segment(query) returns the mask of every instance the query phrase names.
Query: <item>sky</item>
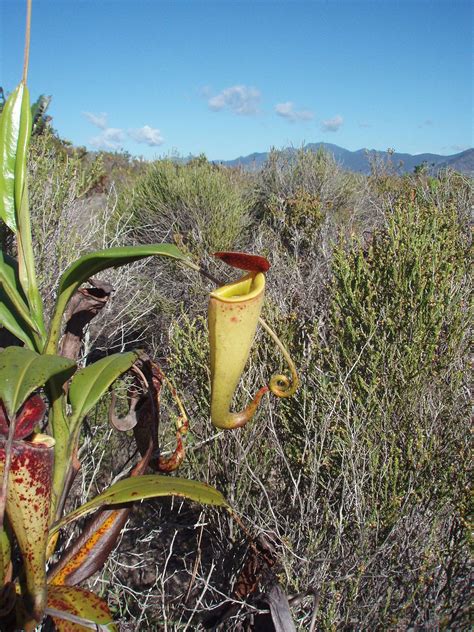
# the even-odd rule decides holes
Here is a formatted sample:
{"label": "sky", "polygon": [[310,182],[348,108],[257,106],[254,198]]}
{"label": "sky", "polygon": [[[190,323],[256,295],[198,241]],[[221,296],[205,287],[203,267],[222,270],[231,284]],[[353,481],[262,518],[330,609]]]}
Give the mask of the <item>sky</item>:
{"label": "sky", "polygon": [[[330,142],[351,150],[395,148],[396,152],[453,154],[473,146],[473,2],[466,0],[33,0],[31,52],[28,82],[33,100],[41,94],[53,95],[49,111],[59,136],[90,149],[124,150],[147,159],[173,154],[184,156],[204,154],[211,160],[226,160],[256,152],[314,142]],[[19,81],[22,75],[25,0],[0,0],[0,83],[8,93]]]}

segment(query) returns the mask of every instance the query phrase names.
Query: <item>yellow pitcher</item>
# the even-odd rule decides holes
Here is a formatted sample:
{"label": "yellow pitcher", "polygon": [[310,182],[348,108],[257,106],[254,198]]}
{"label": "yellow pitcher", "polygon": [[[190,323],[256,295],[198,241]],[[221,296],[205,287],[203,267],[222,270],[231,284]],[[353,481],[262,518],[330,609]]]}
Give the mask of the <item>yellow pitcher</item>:
{"label": "yellow pitcher", "polygon": [[[263,395],[269,390],[279,397],[291,397],[299,386],[295,367],[288,353],[274,332],[260,317],[264,298],[265,286],[265,277],[263,271],[268,270],[269,264],[264,258],[242,253],[215,253],[218,257],[233,266],[249,270],[252,265],[254,269],[240,279],[219,288],[210,294],[208,313],[211,362],[211,421],[216,427],[226,429],[242,427],[251,419]],[[271,336],[283,354],[289,366],[292,376],[291,382],[285,375],[274,375],[268,385],[258,390],[252,402],[241,412],[231,412],[230,409],[233,396],[248,359],[258,323],[260,323]]]}
{"label": "yellow pitcher", "polygon": [[251,404],[243,411],[237,413],[229,412],[232,398],[248,359],[263,304],[265,285],[265,277],[262,272],[249,274],[234,282],[219,288],[210,294],[208,314],[211,357],[211,419],[213,424],[220,428],[234,428],[244,426],[252,416],[263,394],[268,391],[268,387],[259,390]]}

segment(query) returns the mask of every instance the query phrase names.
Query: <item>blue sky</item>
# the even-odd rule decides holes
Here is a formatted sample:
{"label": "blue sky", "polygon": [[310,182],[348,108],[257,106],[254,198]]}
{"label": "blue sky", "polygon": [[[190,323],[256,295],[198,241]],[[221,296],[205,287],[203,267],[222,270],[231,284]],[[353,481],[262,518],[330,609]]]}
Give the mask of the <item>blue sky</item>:
{"label": "blue sky", "polygon": [[[29,85],[33,98],[42,93],[53,95],[50,111],[59,134],[76,144],[94,148],[122,149],[149,158],[176,152],[182,155],[205,153],[210,159],[229,159],[274,147],[326,141],[354,150],[366,147],[415,153],[428,152],[451,154],[472,146],[473,64],[473,2],[460,0],[34,0]],[[0,85],[11,91],[21,76],[25,9],[23,0],[0,0]]]}

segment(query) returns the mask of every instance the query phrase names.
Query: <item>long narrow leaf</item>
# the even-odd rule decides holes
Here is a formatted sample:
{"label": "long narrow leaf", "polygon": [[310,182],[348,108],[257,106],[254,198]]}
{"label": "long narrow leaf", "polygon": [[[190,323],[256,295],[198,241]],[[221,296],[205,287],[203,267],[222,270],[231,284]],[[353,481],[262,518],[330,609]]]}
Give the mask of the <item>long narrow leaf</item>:
{"label": "long narrow leaf", "polygon": [[31,132],[32,119],[28,87],[22,81],[8,99],[0,119],[0,217],[12,231],[16,231],[18,255],[20,283],[26,294],[28,303],[35,326],[45,338],[43,318],[43,307],[37,284],[33,249],[32,242],[27,190],[27,153]]}
{"label": "long narrow leaf", "polygon": [[0,398],[3,402],[9,416],[13,416],[30,394],[37,388],[44,385],[53,375],[61,374],[64,380],[68,379],[77,367],[74,361],[60,356],[40,355],[31,350],[20,347],[9,347],[0,353]]}
{"label": "long narrow leaf", "polygon": [[58,296],[50,328],[50,337],[46,347],[47,353],[55,353],[60,334],[61,320],[65,309],[71,297],[80,285],[96,274],[106,269],[125,265],[150,256],[164,256],[178,260],[188,260],[174,244],[163,244],[117,247],[93,252],[80,258],[69,266],[61,276],[58,291]]}
{"label": "long narrow leaf", "polygon": [[0,250],[0,326],[5,327],[31,348],[34,348],[34,334],[38,332],[38,328],[32,319],[25,301],[24,296],[19,279],[17,262]]}
{"label": "long narrow leaf", "polygon": [[13,232],[17,229],[17,225],[15,209],[15,177],[16,163],[22,115],[22,104],[25,97],[26,86],[21,82],[17,87],[10,95],[6,102],[0,118],[0,217]]}
{"label": "long narrow leaf", "polygon": [[115,380],[132,366],[139,356],[139,352],[128,352],[126,353],[110,355],[78,371],[75,375],[70,385],[69,392],[69,398],[72,408],[72,413],[70,417],[70,428],[72,433],[75,427],[87,414],[96,404]]}
{"label": "long narrow leaf", "polygon": [[43,343],[46,337],[46,332],[44,324],[43,302],[39,290],[36,276],[35,261],[35,256],[33,250],[28,199],[28,188],[26,180],[22,189],[20,205],[17,208],[17,214],[18,226],[17,235],[19,276],[21,285],[27,297],[28,305],[32,316],[41,335]]}
{"label": "long narrow leaf", "polygon": [[30,328],[19,317],[15,315],[15,310],[7,296],[0,286],[0,327],[4,327],[12,334],[22,342],[30,349],[36,349],[35,341],[29,334]]}
{"label": "long narrow leaf", "polygon": [[11,283],[7,275],[6,267],[0,261],[0,285],[14,307],[20,317],[29,324],[32,329],[37,328],[29,313],[28,308],[17,289]]}
{"label": "long narrow leaf", "polygon": [[20,121],[20,125],[18,135],[15,165],[14,183],[15,205],[17,224],[21,224],[21,219],[19,216],[19,212],[26,184],[27,168],[27,151],[31,134],[32,119],[29,94],[28,88],[24,84],[23,91],[23,97],[21,102]]}
{"label": "long narrow leaf", "polygon": [[81,540],[75,553],[67,562],[52,578],[48,577],[51,584],[74,586],[84,581],[103,567],[110,553],[116,545],[122,530],[129,517],[132,507],[127,507],[114,510],[100,510],[91,518],[92,524],[86,526],[86,532],[82,531],[80,536]]}
{"label": "long narrow leaf", "polygon": [[170,496],[180,496],[204,504],[223,507],[230,510],[230,507],[222,494],[214,488],[204,483],[185,479],[158,475],[145,475],[138,477],[123,479],[114,484],[104,492],[66,516],[50,530],[50,536],[67,524],[101,507],[157,497]]}

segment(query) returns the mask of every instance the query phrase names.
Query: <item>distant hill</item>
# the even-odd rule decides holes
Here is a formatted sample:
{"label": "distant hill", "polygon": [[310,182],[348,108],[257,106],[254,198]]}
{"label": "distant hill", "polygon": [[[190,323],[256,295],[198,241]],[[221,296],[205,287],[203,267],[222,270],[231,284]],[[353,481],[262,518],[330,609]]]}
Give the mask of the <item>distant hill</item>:
{"label": "distant hill", "polygon": [[[362,149],[355,151],[348,150],[333,144],[320,142],[307,144],[304,148],[316,152],[321,148],[333,154],[336,161],[344,168],[348,170],[365,174],[370,174],[370,161],[376,158],[387,161],[389,159],[400,173],[412,172],[416,166],[426,163],[429,168],[435,171],[448,167],[467,175],[474,176],[474,148],[455,154],[446,156],[428,153],[413,155],[406,153],[399,153],[395,152],[389,157],[386,151]],[[242,156],[233,160],[219,162],[227,166],[241,166],[250,170],[259,170],[268,158],[268,152],[261,153],[253,153],[247,156]],[[289,147],[286,151],[290,154],[294,153],[298,150]]]}

